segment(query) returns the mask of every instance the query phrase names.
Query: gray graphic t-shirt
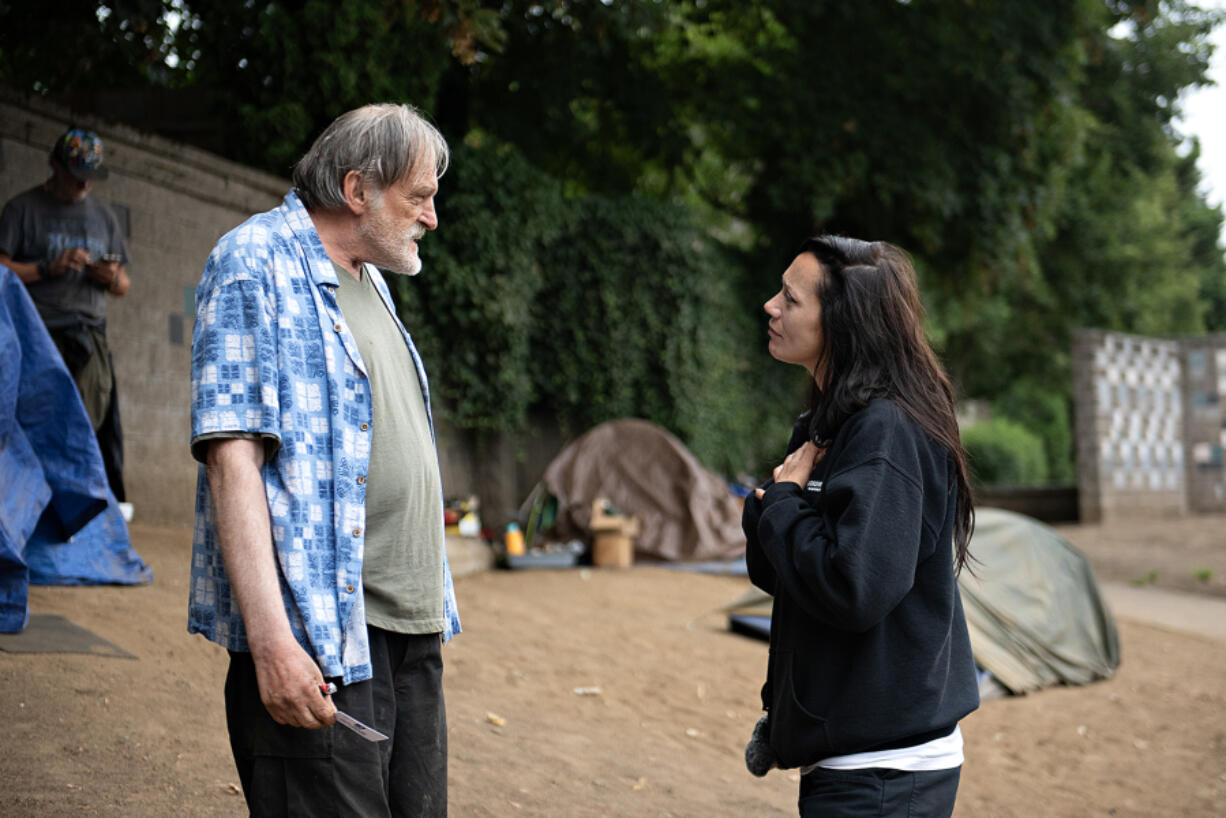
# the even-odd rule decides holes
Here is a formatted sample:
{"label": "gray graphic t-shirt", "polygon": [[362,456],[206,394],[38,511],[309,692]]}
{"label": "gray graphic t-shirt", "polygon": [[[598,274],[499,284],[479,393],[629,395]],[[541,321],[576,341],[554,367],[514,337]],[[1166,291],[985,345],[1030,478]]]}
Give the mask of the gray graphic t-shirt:
{"label": "gray graphic t-shirt", "polygon": [[[25,263],[50,262],[68,248],[82,247],[94,261],[107,254],[119,255],[122,266],[129,262],[128,253],[117,219],[107,207],[90,196],[77,203],[66,203],[56,199],[39,186],[19,195],[8,202],[0,215],[0,249],[15,261]],[[71,271],[63,276],[46,278],[27,284],[28,291],[46,325],[55,328],[75,323],[81,319],[96,326],[105,320],[106,290],[87,276],[84,271]]]}

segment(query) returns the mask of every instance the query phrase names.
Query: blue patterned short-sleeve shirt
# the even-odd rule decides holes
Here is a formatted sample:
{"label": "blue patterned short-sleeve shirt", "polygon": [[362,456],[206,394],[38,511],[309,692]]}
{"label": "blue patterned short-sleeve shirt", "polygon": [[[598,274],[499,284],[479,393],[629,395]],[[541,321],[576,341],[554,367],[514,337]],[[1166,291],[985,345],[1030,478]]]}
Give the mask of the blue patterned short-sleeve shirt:
{"label": "blue patterned short-sleeve shirt", "polygon": [[[254,216],[221,238],[210,255],[197,291],[191,367],[192,440],[219,433],[256,434],[266,439],[270,453],[262,470],[285,607],[296,639],[315,658],[326,677],[342,677],[345,684],[369,679],[371,670],[362,587],[366,475],[369,464],[372,415],[371,397],[362,358],[336,301],[337,277],[311,220],[296,194],[291,191],[279,208]],[[203,465],[199,466],[188,628],[233,651],[249,650],[243,623],[224,568],[216,533],[211,493]],[[444,556],[444,641],[460,631],[452,579]],[[408,332],[399,326],[417,370],[429,419],[430,403],[425,371]],[[392,312],[389,292],[380,275],[370,266],[365,267]]]}

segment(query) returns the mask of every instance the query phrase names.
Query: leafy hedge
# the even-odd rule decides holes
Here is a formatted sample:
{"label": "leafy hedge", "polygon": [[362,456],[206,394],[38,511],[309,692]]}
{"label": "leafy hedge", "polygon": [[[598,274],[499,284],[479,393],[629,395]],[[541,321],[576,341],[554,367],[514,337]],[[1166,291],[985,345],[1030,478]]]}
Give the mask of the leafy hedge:
{"label": "leafy hedge", "polygon": [[1047,459],[1041,439],[1021,425],[1005,418],[998,417],[962,428],[961,438],[968,455],[973,481],[979,485],[1005,485],[1012,486],[1037,485],[1047,480]]}
{"label": "leafy hedge", "polygon": [[[1024,427],[1037,438],[1045,459],[1045,479],[1051,482],[1070,483],[1075,481],[1071,400],[1068,387],[1062,390],[1028,379],[1018,379],[992,403],[993,413]],[[1070,383],[1071,377],[1049,379],[1057,383]]]}
{"label": "leafy hedge", "polygon": [[451,166],[441,181],[437,203],[439,228],[420,242],[424,273],[413,279],[396,276],[392,280],[401,316],[423,353],[440,410],[459,428],[513,430],[522,427],[534,396],[529,338],[535,303],[545,281],[539,260],[544,248],[561,237],[569,216],[560,185],[529,166],[515,151],[504,147],[477,149],[462,145],[453,151]]}
{"label": "leafy hedge", "polygon": [[[676,433],[707,466],[728,475],[769,462],[782,451],[794,406],[763,398],[762,373],[767,360],[757,304],[742,304],[737,296],[738,268],[681,207],[633,196],[565,196],[562,185],[536,170],[511,148],[489,145],[457,147],[438,199],[440,228],[420,243],[425,272],[415,279],[392,278],[400,312],[425,355],[440,412],[462,429],[521,432],[530,412],[550,412],[564,431],[575,433],[617,416],[646,418]],[[789,382],[776,365],[773,380]]]}

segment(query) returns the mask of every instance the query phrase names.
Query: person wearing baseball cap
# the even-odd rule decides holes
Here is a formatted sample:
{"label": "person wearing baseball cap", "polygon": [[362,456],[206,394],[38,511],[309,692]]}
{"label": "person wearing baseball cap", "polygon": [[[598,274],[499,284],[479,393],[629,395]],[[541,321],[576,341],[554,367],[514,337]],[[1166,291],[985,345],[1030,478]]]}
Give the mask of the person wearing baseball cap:
{"label": "person wearing baseball cap", "polygon": [[91,182],[95,180],[105,180],[110,173],[103,163],[103,145],[101,140],[95,133],[79,129],[69,129],[57,141],[51,152],[52,161],[57,162],[74,177],[81,182]]}
{"label": "person wearing baseball cap", "polygon": [[122,439],[112,357],[105,337],[107,298],[125,296],[131,285],[127,272],[128,252],[121,227],[111,209],[90,196],[94,183],[108,178],[102,139],[92,131],[70,126],[55,142],[49,154],[50,174],[45,181],[8,201],[0,214],[0,264],[9,267],[23,282],[75,380],[96,433],[113,494],[120,503],[126,499],[122,476]]}

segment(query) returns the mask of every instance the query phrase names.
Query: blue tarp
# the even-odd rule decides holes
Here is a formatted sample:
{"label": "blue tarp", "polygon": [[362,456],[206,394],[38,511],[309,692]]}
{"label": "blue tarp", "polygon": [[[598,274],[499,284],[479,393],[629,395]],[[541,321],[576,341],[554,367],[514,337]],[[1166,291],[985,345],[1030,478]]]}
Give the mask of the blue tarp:
{"label": "blue tarp", "polygon": [[85,409],[71,377],[21,281],[8,268],[0,265],[0,414],[0,632],[18,632],[28,624],[28,585],[117,584],[150,583],[153,572],[132,548],[127,527],[108,488],[100,452]]}

